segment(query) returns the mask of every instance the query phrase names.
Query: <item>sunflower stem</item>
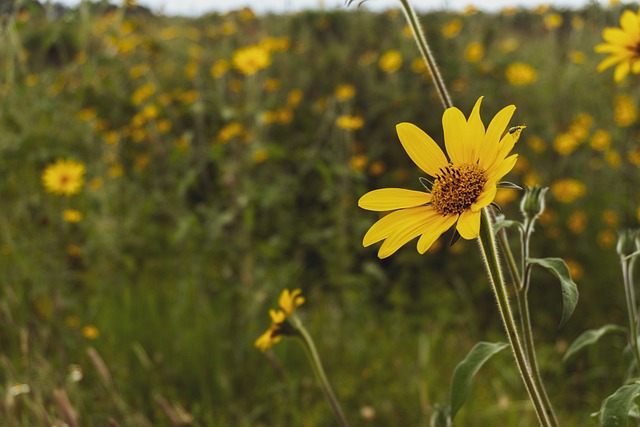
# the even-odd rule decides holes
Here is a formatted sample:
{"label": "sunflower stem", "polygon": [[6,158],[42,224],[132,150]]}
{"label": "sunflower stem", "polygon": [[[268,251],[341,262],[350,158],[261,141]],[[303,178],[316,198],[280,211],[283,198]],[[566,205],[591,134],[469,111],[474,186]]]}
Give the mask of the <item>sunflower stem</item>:
{"label": "sunflower stem", "polygon": [[430,72],[442,103],[445,109],[453,107],[451,99],[434,57],[431,51],[417,16],[413,8],[408,0],[400,0],[406,20],[412,31],[413,37],[417,44],[421,54]]}
{"label": "sunflower stem", "polygon": [[622,265],[623,279],[625,290],[626,302],[629,321],[629,344],[634,355],[636,366],[636,370],[640,373],[640,350],[638,344],[637,326],[638,318],[637,307],[635,297],[635,292],[632,281],[632,264],[635,259],[622,259]]}
{"label": "sunflower stem", "polygon": [[311,364],[315,374],[320,384],[322,390],[335,416],[337,422],[340,427],[349,427],[349,425],[330,384],[323,368],[321,360],[311,336],[296,315],[292,314],[290,317],[291,322],[300,334],[295,335],[300,341]]}
{"label": "sunflower stem", "polygon": [[478,240],[485,264],[488,272],[491,285],[498,305],[500,316],[520,374],[526,389],[528,393],[541,426],[548,427],[553,426],[543,400],[542,395],[529,367],[527,356],[523,348],[517,327],[514,320],[507,291],[502,274],[496,243],[491,222],[487,208],[483,208],[481,214],[480,234]]}

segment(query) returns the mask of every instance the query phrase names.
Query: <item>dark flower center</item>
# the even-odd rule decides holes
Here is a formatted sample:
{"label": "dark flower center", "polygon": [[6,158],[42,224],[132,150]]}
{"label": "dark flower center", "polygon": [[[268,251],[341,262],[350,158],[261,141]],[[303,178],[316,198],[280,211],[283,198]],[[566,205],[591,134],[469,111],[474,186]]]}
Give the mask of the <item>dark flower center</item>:
{"label": "dark flower center", "polygon": [[431,204],[437,212],[444,216],[451,214],[460,214],[471,206],[479,197],[486,182],[485,172],[476,164],[464,163],[457,165],[451,164],[440,170],[440,172],[435,178],[431,192],[432,196]]}

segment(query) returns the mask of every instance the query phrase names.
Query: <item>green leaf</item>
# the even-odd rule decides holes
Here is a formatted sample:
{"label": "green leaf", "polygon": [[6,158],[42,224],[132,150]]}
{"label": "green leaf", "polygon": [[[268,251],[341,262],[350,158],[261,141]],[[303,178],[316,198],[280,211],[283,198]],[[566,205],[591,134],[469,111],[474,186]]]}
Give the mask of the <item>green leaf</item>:
{"label": "green leaf", "polygon": [[472,379],[481,367],[495,354],[508,347],[508,344],[499,342],[500,343],[478,342],[472,349],[463,361],[459,363],[454,372],[451,384],[451,404],[450,415],[452,420],[463,404],[469,393]]}
{"label": "green leaf", "polygon": [[524,189],[516,184],[506,181],[502,181],[497,184],[497,188],[504,188],[511,189],[522,190]]}
{"label": "green leaf", "polygon": [[571,316],[578,302],[578,291],[577,286],[571,278],[569,270],[565,262],[560,258],[530,258],[526,260],[530,264],[536,264],[546,268],[550,271],[560,280],[563,302],[563,312],[559,327],[562,327]]}
{"label": "green leaf", "polygon": [[604,400],[601,407],[600,420],[602,427],[626,427],[629,412],[634,405],[634,401],[640,394],[640,383],[636,383],[622,386],[611,395]]}
{"label": "green leaf", "polygon": [[583,332],[571,345],[566,352],[563,358],[563,362],[567,361],[571,356],[584,348],[584,347],[589,346],[597,342],[603,336],[611,333],[618,332],[626,333],[626,329],[620,326],[612,324],[607,324],[598,329],[593,329]]}

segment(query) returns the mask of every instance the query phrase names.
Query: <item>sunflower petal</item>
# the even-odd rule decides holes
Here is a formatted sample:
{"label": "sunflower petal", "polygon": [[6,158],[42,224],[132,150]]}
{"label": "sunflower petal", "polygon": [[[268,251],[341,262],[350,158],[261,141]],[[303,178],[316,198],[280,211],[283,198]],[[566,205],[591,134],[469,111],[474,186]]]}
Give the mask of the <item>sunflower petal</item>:
{"label": "sunflower petal", "polygon": [[488,171],[487,182],[485,183],[485,187],[490,186],[495,186],[505,175],[511,171],[517,162],[518,154],[513,154],[500,162],[494,165],[492,169]]}
{"label": "sunflower petal", "polygon": [[614,81],[619,82],[623,80],[628,74],[630,70],[630,62],[628,61],[624,61],[619,64],[615,69],[614,74]]}
{"label": "sunflower petal", "polygon": [[492,120],[489,125],[483,142],[480,158],[480,165],[484,168],[488,168],[498,156],[498,152],[503,144],[499,143],[504,132],[516,109],[515,105],[509,105],[500,110]]}
{"label": "sunflower petal", "polygon": [[485,138],[485,128],[480,115],[480,108],[483,98],[484,97],[480,97],[475,104],[469,117],[467,129],[467,142],[468,148],[465,149],[465,156],[466,154],[465,162],[474,163],[478,160],[478,157]]}
{"label": "sunflower petal", "polygon": [[468,125],[464,115],[458,108],[452,107],[446,110],[443,115],[442,120],[446,150],[453,163],[458,164],[473,161],[468,159],[470,152],[468,152],[467,131]]}
{"label": "sunflower petal", "polygon": [[457,224],[456,229],[464,239],[469,240],[476,238],[479,234],[480,226],[480,218],[481,214],[480,211],[474,212],[471,210],[466,210],[461,213]]}
{"label": "sunflower petal", "polygon": [[636,39],[640,38],[640,28],[637,15],[630,10],[625,10],[622,14],[620,18],[620,23],[622,28],[627,35],[637,38]]}
{"label": "sunflower petal", "polygon": [[435,141],[423,131],[413,124],[404,122],[397,125],[396,128],[398,136],[406,152],[416,165],[426,173],[431,176],[435,176],[439,173],[439,169],[445,167],[448,163],[447,158]]}
{"label": "sunflower petal", "polygon": [[470,210],[473,212],[477,212],[481,209],[489,205],[495,198],[497,192],[497,188],[495,185],[489,186],[485,185],[485,187],[480,195],[475,202],[471,205]]}
{"label": "sunflower petal", "polygon": [[433,218],[439,216],[433,209],[430,215],[421,214],[416,216],[415,221],[402,223],[402,226],[397,226],[389,236],[385,240],[379,249],[378,256],[381,259],[386,258],[396,252],[399,248],[403,246],[411,240],[427,231]]}
{"label": "sunflower petal", "polygon": [[424,254],[440,236],[454,224],[458,218],[458,215],[452,215],[444,216],[439,215],[439,218],[431,222],[430,225],[417,242],[417,249],[420,254]]}
{"label": "sunflower petal", "polygon": [[368,192],[359,199],[358,206],[364,209],[372,211],[388,211],[419,206],[429,202],[431,199],[431,194],[421,191],[416,191],[399,188],[385,188]]}
{"label": "sunflower petal", "polygon": [[388,237],[397,229],[406,227],[409,224],[420,222],[433,208],[429,206],[421,206],[417,207],[395,211],[383,217],[371,226],[363,238],[363,246],[367,247]]}
{"label": "sunflower petal", "polygon": [[601,72],[620,62],[625,60],[617,56],[609,56],[601,61],[598,65],[597,68],[597,72]]}

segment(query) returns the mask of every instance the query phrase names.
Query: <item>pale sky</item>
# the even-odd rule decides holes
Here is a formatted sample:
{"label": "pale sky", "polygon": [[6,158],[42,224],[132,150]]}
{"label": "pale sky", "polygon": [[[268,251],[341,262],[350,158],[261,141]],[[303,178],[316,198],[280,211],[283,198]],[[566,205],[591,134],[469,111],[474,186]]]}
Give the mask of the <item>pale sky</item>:
{"label": "pale sky", "polygon": [[[344,0],[138,0],[139,4],[146,6],[155,11],[169,15],[179,15],[196,16],[206,12],[218,11],[223,12],[248,6],[258,13],[271,12],[290,12],[302,9],[319,8],[331,8],[346,9]],[[412,5],[419,10],[448,9],[461,10],[466,6],[471,4],[480,9],[495,11],[508,6],[534,7],[542,3],[551,3],[557,7],[580,7],[588,3],[588,0],[462,0],[413,0]],[[398,0],[367,0],[363,7],[369,10],[377,10],[400,6]],[[77,5],[80,0],[53,0],[70,6]],[[355,10],[359,0],[355,1],[349,8]],[[607,4],[603,0],[599,0],[600,4]],[[110,0],[117,4],[118,0]]]}

